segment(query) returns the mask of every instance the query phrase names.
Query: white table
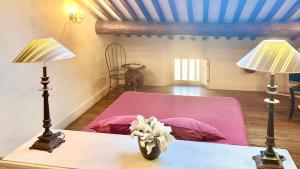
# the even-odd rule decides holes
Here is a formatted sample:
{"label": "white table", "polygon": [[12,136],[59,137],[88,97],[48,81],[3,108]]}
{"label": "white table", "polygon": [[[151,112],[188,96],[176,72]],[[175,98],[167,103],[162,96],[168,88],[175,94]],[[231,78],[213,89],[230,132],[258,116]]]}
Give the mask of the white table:
{"label": "white table", "polygon": [[[62,130],[66,137],[66,142],[56,149],[51,153],[35,150],[29,150],[30,145],[37,139],[35,137],[5,157],[2,162],[2,165],[8,165],[11,161],[19,163],[27,163],[54,166],[58,166],[68,168],[99,169],[256,169],[252,156],[257,155],[260,150],[264,150],[264,148],[244,146],[239,146],[219,144],[194,142],[190,141],[181,141],[177,140],[170,144],[166,153],[162,153],[158,159],[151,161],[145,160],[140,153],[137,142],[128,136],[120,135],[105,134]],[[275,150],[286,157],[284,164],[286,169],[297,169],[288,151],[284,149]],[[42,168],[40,165],[35,168]]]}

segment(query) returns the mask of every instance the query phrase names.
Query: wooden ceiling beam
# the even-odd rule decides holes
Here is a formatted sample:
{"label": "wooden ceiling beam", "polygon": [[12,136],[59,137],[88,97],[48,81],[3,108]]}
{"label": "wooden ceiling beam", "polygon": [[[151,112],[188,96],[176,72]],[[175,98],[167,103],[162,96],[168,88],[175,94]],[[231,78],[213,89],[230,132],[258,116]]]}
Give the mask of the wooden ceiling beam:
{"label": "wooden ceiling beam", "polygon": [[142,12],[145,17],[148,23],[149,22],[153,22],[153,20],[150,13],[149,12],[146,7],[143,1],[144,0],[135,0],[136,3]]}
{"label": "wooden ceiling beam", "polygon": [[188,18],[189,22],[194,22],[193,8],[193,4],[192,0],[186,0],[187,10],[188,14]]}
{"label": "wooden ceiling beam", "polygon": [[[242,12],[244,8],[247,1],[248,0],[239,0],[238,5],[235,11],[232,21],[232,23],[238,23]],[[241,35],[239,35],[238,38],[239,40],[243,40],[244,37]]]}
{"label": "wooden ceiling beam", "polygon": [[116,15],[123,21],[128,21],[128,20],[124,14],[123,14],[112,0],[104,0],[104,1]]}
{"label": "wooden ceiling beam", "polygon": [[98,20],[95,29],[97,34],[110,34],[145,35],[181,35],[204,36],[221,36],[225,37],[230,36],[235,36],[239,37],[243,36],[258,37],[264,37],[283,38],[296,37],[300,36],[300,23],[296,22],[292,23],[260,23],[256,24],[242,23],[237,24],[227,23],[222,24],[214,23],[168,23],[162,24],[158,23],[132,22],[105,22]]}
{"label": "wooden ceiling beam", "polygon": [[98,9],[100,13],[102,13],[108,20],[115,21],[116,20],[112,15],[111,17],[111,13],[110,15],[98,0],[93,0],[95,4],[99,7]]}
{"label": "wooden ceiling beam", "polygon": [[[248,20],[249,23],[255,23],[256,21],[256,19],[260,12],[264,6],[266,2],[266,0],[259,0],[256,5],[250,16]],[[251,35],[250,40],[255,40],[256,38],[256,36],[252,36]]]}
{"label": "wooden ceiling beam", "polygon": [[179,22],[179,18],[176,5],[174,0],[168,0],[170,9],[174,20],[174,22]]}
{"label": "wooden ceiling beam", "polygon": [[[101,19],[100,15],[99,17],[98,14],[94,11],[85,3],[81,0],[75,0],[76,3],[80,6],[86,11],[94,17],[101,20]],[[97,8],[96,6],[95,8]]]}
{"label": "wooden ceiling beam", "polygon": [[135,22],[136,20],[136,22],[140,20],[139,18],[131,6],[127,0],[119,0],[120,2],[127,11],[131,16],[132,17]]}
{"label": "wooden ceiling beam", "polygon": [[233,22],[234,23],[238,23],[242,12],[245,5],[247,1],[248,0],[239,0],[237,8],[233,17],[232,23]]}
{"label": "wooden ceiling beam", "polygon": [[255,22],[257,17],[264,6],[266,2],[266,0],[259,0],[256,5],[249,18],[248,22],[253,23]]}
{"label": "wooden ceiling beam", "polygon": [[219,23],[224,23],[225,17],[226,12],[228,4],[228,0],[222,0],[220,11],[219,16]]}
{"label": "wooden ceiling beam", "polygon": [[166,23],[166,19],[159,3],[158,0],[152,0],[152,3],[160,19],[160,22],[164,23],[165,21]]}
{"label": "wooden ceiling beam", "polygon": [[294,4],[286,13],[280,20],[282,22],[288,22],[291,17],[299,10],[300,6],[300,0],[297,0]]}
{"label": "wooden ceiling beam", "polygon": [[269,22],[271,21],[273,17],[282,6],[284,4],[285,0],[277,0],[276,2],[271,9],[264,19],[263,22]]}
{"label": "wooden ceiling beam", "polygon": [[291,41],[295,41],[298,37],[291,37],[290,39]]}
{"label": "wooden ceiling beam", "polygon": [[209,18],[209,0],[204,0],[203,3],[203,8],[204,6],[203,13],[203,23],[207,23]]}
{"label": "wooden ceiling beam", "polygon": [[238,40],[243,40],[244,38],[244,36],[238,36]]}

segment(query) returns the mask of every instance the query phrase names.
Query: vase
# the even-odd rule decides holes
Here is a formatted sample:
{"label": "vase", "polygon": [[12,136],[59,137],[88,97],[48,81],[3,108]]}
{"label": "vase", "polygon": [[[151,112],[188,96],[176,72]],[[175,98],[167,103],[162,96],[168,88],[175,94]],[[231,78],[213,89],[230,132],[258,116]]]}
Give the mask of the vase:
{"label": "vase", "polygon": [[148,160],[153,160],[159,157],[159,156],[161,152],[157,143],[157,141],[154,142],[156,142],[156,146],[152,148],[152,150],[150,154],[147,154],[147,150],[146,147],[147,143],[145,143],[145,147],[142,147],[141,144],[141,140],[139,136],[138,139],[139,148],[143,157]]}

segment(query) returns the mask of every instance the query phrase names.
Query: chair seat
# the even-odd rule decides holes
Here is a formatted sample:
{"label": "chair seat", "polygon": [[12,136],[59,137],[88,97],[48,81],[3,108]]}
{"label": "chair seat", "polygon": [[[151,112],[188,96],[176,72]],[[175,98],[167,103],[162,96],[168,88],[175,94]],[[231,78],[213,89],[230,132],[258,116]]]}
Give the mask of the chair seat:
{"label": "chair seat", "polygon": [[111,79],[120,80],[124,80],[125,78],[125,73],[121,73],[117,74],[112,74],[109,76]]}

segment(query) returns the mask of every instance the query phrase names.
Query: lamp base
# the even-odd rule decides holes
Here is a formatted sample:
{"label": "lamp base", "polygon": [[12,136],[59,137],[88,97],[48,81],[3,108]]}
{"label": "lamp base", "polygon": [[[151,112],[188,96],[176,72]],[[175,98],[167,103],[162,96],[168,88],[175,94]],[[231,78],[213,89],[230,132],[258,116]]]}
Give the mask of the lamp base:
{"label": "lamp base", "polygon": [[59,137],[61,134],[61,132],[56,132],[58,133],[54,133],[50,136],[39,136],[37,141],[29,148],[31,149],[35,149],[44,151],[48,151],[50,153],[56,148],[60,146],[61,144],[65,142],[65,140],[64,139]]}
{"label": "lamp base", "polygon": [[273,157],[268,157],[264,155],[264,151],[261,151],[261,155],[252,156],[253,160],[255,160],[257,169],[284,169],[282,162],[285,160],[284,156],[279,155],[276,153],[277,154]]}

